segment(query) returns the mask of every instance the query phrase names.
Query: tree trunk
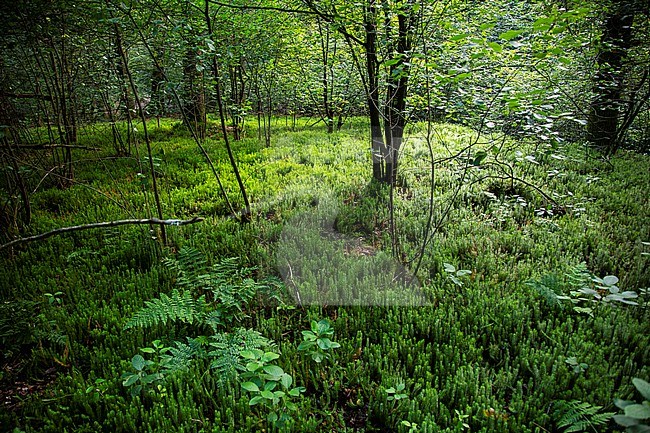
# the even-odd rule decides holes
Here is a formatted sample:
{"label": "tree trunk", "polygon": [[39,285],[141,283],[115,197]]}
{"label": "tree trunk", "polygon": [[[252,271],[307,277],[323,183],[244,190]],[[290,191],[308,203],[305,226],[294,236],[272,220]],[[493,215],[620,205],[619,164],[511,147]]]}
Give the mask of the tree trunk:
{"label": "tree trunk", "polygon": [[619,0],[612,5],[612,9],[605,22],[599,52],[596,59],[598,70],[594,78],[593,91],[594,95],[591,102],[587,127],[588,139],[591,145],[609,154],[614,154],[620,145],[618,138],[619,118],[621,113],[623,86],[623,69],[627,52],[631,45],[632,35],[632,26],[634,18],[634,8],[631,1]]}

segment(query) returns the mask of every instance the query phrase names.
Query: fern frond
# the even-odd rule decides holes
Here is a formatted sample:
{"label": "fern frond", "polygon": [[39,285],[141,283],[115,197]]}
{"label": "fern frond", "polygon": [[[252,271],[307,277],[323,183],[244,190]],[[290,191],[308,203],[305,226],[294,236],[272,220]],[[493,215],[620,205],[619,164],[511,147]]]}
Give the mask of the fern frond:
{"label": "fern frond", "polygon": [[580,264],[574,266],[566,273],[568,285],[575,290],[590,286],[593,276],[590,271],[589,271],[585,262],[581,262]]}
{"label": "fern frond", "polygon": [[204,347],[205,343],[201,337],[195,339],[188,337],[187,339],[188,343],[175,342],[175,347],[172,347],[169,351],[169,355],[163,355],[161,365],[167,372],[173,372],[181,370],[186,370],[194,359],[198,359],[205,358],[207,353]]}
{"label": "fern frond", "polygon": [[256,331],[244,328],[239,328],[231,333],[218,333],[211,337],[209,345],[213,349],[208,352],[208,356],[213,359],[209,367],[216,371],[220,382],[224,382],[238,375],[238,371],[246,370],[240,353],[245,350],[259,349],[265,347],[274,347],[275,345],[272,341],[266,338]]}
{"label": "fern frond", "polygon": [[200,251],[191,247],[183,247],[175,258],[167,258],[162,261],[165,265],[177,273],[177,279],[176,283],[179,287],[194,291],[208,287],[210,283],[210,276],[207,272],[208,267],[206,259]]}
{"label": "fern frond", "polygon": [[123,328],[126,329],[137,327],[141,328],[154,326],[160,324],[165,324],[169,321],[179,321],[187,323],[202,322],[205,316],[206,304],[204,295],[195,300],[189,291],[180,292],[174,288],[171,295],[161,294],[160,298],[145,302],[145,306],[132,317]]}
{"label": "fern frond", "polygon": [[535,290],[546,302],[550,307],[558,309],[563,309],[563,305],[558,298],[559,286],[560,284],[556,276],[552,274],[544,275],[540,280],[530,280],[526,282],[527,285]]}
{"label": "fern frond", "polygon": [[573,401],[556,401],[553,416],[557,421],[558,428],[563,429],[564,433],[592,431],[598,431],[596,428],[607,424],[614,414],[609,412],[603,413],[599,413],[603,406],[593,406],[589,402]]}

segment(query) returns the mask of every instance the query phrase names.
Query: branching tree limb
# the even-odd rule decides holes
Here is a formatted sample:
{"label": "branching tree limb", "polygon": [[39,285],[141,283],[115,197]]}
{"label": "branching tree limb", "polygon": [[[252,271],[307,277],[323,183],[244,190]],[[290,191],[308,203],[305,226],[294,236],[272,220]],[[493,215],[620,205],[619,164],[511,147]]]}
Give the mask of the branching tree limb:
{"label": "branching tree limb", "polygon": [[7,248],[20,244],[34,241],[46,239],[53,236],[75,231],[89,230],[89,229],[113,227],[123,225],[146,225],[151,224],[177,226],[192,224],[200,222],[205,218],[195,217],[188,220],[171,219],[163,220],[157,218],[120,220],[94,223],[82,225],[59,228],[48,232],[23,238],[16,239],[5,244],[0,245],[0,251]]}

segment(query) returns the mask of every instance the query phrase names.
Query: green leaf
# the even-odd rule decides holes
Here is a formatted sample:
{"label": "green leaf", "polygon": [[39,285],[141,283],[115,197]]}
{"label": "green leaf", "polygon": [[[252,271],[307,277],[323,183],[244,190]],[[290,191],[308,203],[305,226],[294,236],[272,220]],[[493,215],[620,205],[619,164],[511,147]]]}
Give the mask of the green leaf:
{"label": "green leaf", "polygon": [[458,34],[450,38],[450,41],[459,41],[465,39],[469,36],[469,33],[460,33],[462,34]]}
{"label": "green leaf", "polygon": [[636,388],[644,398],[645,400],[649,400],[650,402],[650,383],[649,383],[642,379],[638,378],[634,378],[633,377],[632,382]]}
{"label": "green leaf", "polygon": [[650,426],[646,425],[638,424],[640,425],[635,425],[627,428],[625,433],[650,433]]}
{"label": "green leaf", "polygon": [[621,415],[616,415],[613,417],[616,423],[624,427],[628,427],[632,426],[637,425],[639,424],[639,420],[627,416]]}
{"label": "green leaf", "polygon": [[456,272],[456,268],[452,265],[448,263],[443,263],[444,269],[446,272],[450,273],[454,273]]}
{"label": "green leaf", "polygon": [[137,382],[139,378],[139,376],[135,374],[131,374],[133,375],[128,376],[126,380],[123,381],[123,386],[127,387],[131,386]]}
{"label": "green leaf", "polygon": [[[612,275],[607,275],[609,276],[605,276],[602,280],[604,284],[608,286],[612,286],[618,283],[619,279],[616,276]],[[650,399],[650,397],[647,398]]]}
{"label": "green leaf", "polygon": [[274,398],[274,394],[270,391],[266,390],[262,391],[261,392],[261,396],[266,399],[271,400],[275,399]]}
{"label": "green leaf", "polygon": [[635,403],[634,401],[624,400],[617,398],[615,398],[614,401],[615,406],[619,408],[619,409],[623,409],[626,407]]}
{"label": "green leaf", "polygon": [[138,354],[133,357],[131,361],[133,368],[134,368],[138,371],[142,371],[145,365],[145,359],[140,355]]}
{"label": "green leaf", "polygon": [[284,373],[283,369],[278,366],[274,365],[267,365],[263,367],[263,370],[268,374],[272,376],[279,377],[283,375]]}
{"label": "green leaf", "polygon": [[488,45],[492,50],[498,53],[500,53],[503,51],[503,47],[499,44],[495,42],[489,42]]}
{"label": "green leaf", "polygon": [[626,416],[633,418],[642,420],[650,418],[650,404],[635,404],[625,407],[624,411]]}
{"label": "green leaf", "polygon": [[288,392],[289,395],[293,397],[297,397],[301,394],[299,393],[305,392],[306,388],[304,387],[295,387]]}
{"label": "green leaf", "polygon": [[254,360],[259,358],[253,351],[249,350],[243,350],[245,351],[241,351],[240,354],[243,358],[248,359]]}
{"label": "green leaf", "polygon": [[258,404],[259,403],[264,400],[264,398],[260,396],[255,396],[249,400],[249,406],[253,406]]}
{"label": "green leaf", "polygon": [[285,389],[288,389],[292,384],[293,380],[291,375],[284,373],[286,374],[283,374],[280,380],[282,385]]}
{"label": "green leaf", "polygon": [[509,30],[499,35],[499,38],[507,41],[511,40],[523,33],[523,30]]}
{"label": "green leaf", "polygon": [[261,361],[266,363],[279,358],[280,356],[279,354],[272,352],[267,352],[262,356]]}
{"label": "green leaf", "polygon": [[485,159],[488,155],[487,152],[483,151],[480,151],[476,153],[474,160],[473,159],[472,165],[476,166],[480,166],[481,164]]}
{"label": "green leaf", "polygon": [[241,384],[241,387],[247,391],[252,392],[259,392],[260,390],[258,386],[255,383],[251,382],[245,382]]}
{"label": "green leaf", "polygon": [[144,353],[155,353],[155,350],[152,348],[141,348],[140,351]]}
{"label": "green leaf", "polygon": [[307,350],[316,344],[314,341],[302,341],[298,347],[298,350],[301,351]]}
{"label": "green leaf", "polygon": [[322,334],[327,333],[329,332],[331,327],[330,323],[327,319],[323,319],[317,323],[317,334],[321,335]]}

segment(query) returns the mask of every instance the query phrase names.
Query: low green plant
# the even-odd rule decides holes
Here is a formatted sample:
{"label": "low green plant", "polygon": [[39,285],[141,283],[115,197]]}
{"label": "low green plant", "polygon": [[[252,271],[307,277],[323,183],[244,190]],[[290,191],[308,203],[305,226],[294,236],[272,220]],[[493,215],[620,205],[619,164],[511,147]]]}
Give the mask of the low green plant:
{"label": "low green plant", "polygon": [[59,291],[58,291],[54,293],[44,293],[45,298],[46,298],[49,305],[54,305],[58,306],[62,305],[62,298],[64,294],[63,292]]}
{"label": "low green plant", "polygon": [[416,433],[419,431],[419,427],[417,423],[411,422],[407,420],[403,420],[402,419],[401,424],[409,429],[408,432],[409,433]]}
{"label": "low green plant", "polygon": [[455,423],[455,427],[454,431],[458,432],[462,432],[466,430],[466,429],[470,429],[470,425],[466,422],[470,415],[469,414],[461,413],[458,409],[454,410],[456,416]]}
{"label": "low green plant", "polygon": [[565,433],[591,431],[598,432],[600,428],[606,425],[615,413],[609,412],[600,412],[603,406],[596,406],[589,403],[575,400],[570,401],[559,400],[554,402],[554,409],[551,416],[556,420],[557,427]]}
{"label": "low green plant", "polygon": [[216,373],[220,384],[235,377],[245,369],[241,352],[275,345],[272,341],[262,336],[259,332],[241,327],[231,328],[232,323],[241,320],[246,316],[245,309],[249,302],[261,293],[269,298],[278,299],[279,281],[272,279],[254,280],[250,277],[255,268],[240,267],[235,259],[224,259],[210,269],[201,253],[192,248],[183,248],[176,257],[165,260],[165,264],[177,272],[177,284],[182,290],[173,289],[171,296],[163,294],[159,298],[150,301],[127,322],[125,329],[151,327],[172,322],[189,324],[204,332],[207,328],[211,333],[186,338],[186,342],[175,341],[169,346],[163,346],[159,339],[153,342],[153,347],[141,349],[143,353],[155,354],[155,361],[145,361],[141,355],[135,355],[131,362],[135,372],[125,374],[123,384],[132,388],[132,394],[139,394],[140,386],[163,381],[165,374],[188,368],[189,364],[198,359],[210,360],[210,369]]}
{"label": "low green plant", "polygon": [[405,388],[405,383],[400,383],[395,387],[391,387],[385,390],[388,395],[387,400],[389,401],[393,401],[397,402],[404,399],[408,399],[408,395],[404,392]]}
{"label": "low green plant", "polygon": [[565,363],[569,365],[572,369],[572,370],[575,374],[584,373],[588,368],[588,364],[587,364],[583,362],[579,362],[577,358],[574,355],[573,357],[569,357],[565,359]]}
{"label": "low green plant", "polygon": [[622,414],[614,415],[614,419],[618,425],[626,428],[626,433],[650,433],[650,383],[640,378],[635,378],[631,381],[644,400],[640,403],[619,399],[615,399],[614,403],[620,409],[625,412]]}
{"label": "low green plant", "polygon": [[160,365],[151,360],[146,360],[141,354],[135,354],[131,360],[132,371],[126,372],[122,375],[122,385],[130,389],[130,395],[134,397],[141,394],[142,390],[156,389],[161,392],[164,392],[163,382],[165,378],[164,374],[160,370]]}
{"label": "low green plant", "polygon": [[292,387],[293,381],[292,376],[284,372],[282,368],[272,362],[280,357],[276,352],[265,352],[258,349],[241,351],[241,356],[248,361],[245,367],[246,371],[241,374],[242,382],[241,387],[251,395],[249,406],[263,405],[268,411],[267,420],[277,427],[282,427],[292,419],[290,412],[297,412],[297,405],[291,400],[307,390],[303,387]]}
{"label": "low green plant", "polygon": [[448,279],[452,281],[456,285],[461,288],[464,284],[461,278],[471,275],[472,271],[464,269],[457,269],[454,265],[447,263],[443,264],[445,272],[448,274]]}
{"label": "low green plant", "polygon": [[622,304],[635,306],[639,304],[633,300],[639,297],[635,291],[623,291],[617,286],[619,279],[612,274],[601,278],[594,275],[589,271],[584,262],[570,268],[565,275],[565,281],[551,274],[543,277],[539,280],[531,280],[526,283],[538,292],[547,302],[551,306],[560,306],[562,301],[568,301],[572,304],[572,308],[576,313],[585,314],[593,317],[595,307],[607,304],[611,305]]}
{"label": "low green plant", "polygon": [[304,352],[308,355],[317,363],[321,363],[323,360],[331,358],[331,350],[341,347],[340,344],[331,340],[334,332],[328,319],[323,319],[317,322],[314,320],[311,321],[311,330],[302,330],[303,340],[298,347],[298,350]]}
{"label": "low green plant", "polygon": [[122,374],[123,386],[130,388],[130,392],[132,396],[139,395],[143,389],[153,389],[164,394],[166,391],[163,385],[166,373],[175,369],[170,365],[173,358],[170,354],[172,348],[167,346],[160,340],[154,340],[151,347],[140,348],[140,351],[146,354],[153,355],[153,360],[146,360],[142,355],[136,354],[131,360],[132,371]]}
{"label": "low green plant", "polygon": [[98,402],[104,395],[108,391],[109,383],[108,381],[102,378],[97,378],[92,385],[89,386],[85,389],[85,393],[92,402]]}

